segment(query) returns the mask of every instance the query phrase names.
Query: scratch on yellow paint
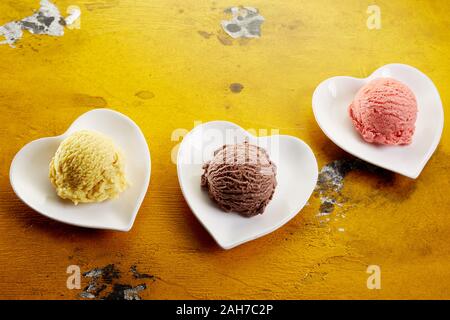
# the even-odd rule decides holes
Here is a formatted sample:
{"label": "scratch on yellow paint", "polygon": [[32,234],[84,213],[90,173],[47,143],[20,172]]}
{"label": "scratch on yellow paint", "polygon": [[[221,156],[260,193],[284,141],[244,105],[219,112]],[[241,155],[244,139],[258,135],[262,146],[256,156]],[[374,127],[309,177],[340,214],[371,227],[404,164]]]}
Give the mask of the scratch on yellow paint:
{"label": "scratch on yellow paint", "polygon": [[[450,174],[450,131],[445,127],[440,146],[419,178],[415,181],[383,171],[353,170],[346,176],[342,194],[346,205],[334,209],[324,224],[317,216],[320,204],[317,193],[298,216],[281,229],[267,236],[229,251],[220,250],[189,210],[179,189],[175,166],[171,161],[171,151],[177,142],[170,139],[174,129],[181,128],[191,129],[195,121],[230,120],[246,128],[279,129],[280,133],[298,136],[313,147],[321,167],[334,160],[349,157],[325,137],[315,122],[311,110],[311,96],[316,85],[326,78],[336,75],[366,76],[381,65],[397,62],[413,65],[430,76],[440,91],[444,106],[450,103],[449,73],[450,39],[448,15],[450,3],[446,1],[417,1],[411,9],[411,1],[377,1],[382,13],[382,29],[369,31],[366,25],[368,1],[269,1],[253,0],[248,4],[258,8],[265,19],[261,38],[242,41],[229,39],[220,28],[224,8],[235,5],[233,1],[177,0],[155,1],[60,0],[55,2],[63,11],[70,5],[78,5],[83,11],[80,30],[67,30],[65,37],[55,38],[25,35],[15,49],[0,45],[0,147],[0,268],[1,298],[77,298],[80,292],[66,289],[66,266],[76,263],[84,271],[110,264],[126,269],[136,264],[156,277],[140,295],[148,299],[185,298],[450,298],[450,252],[448,242],[450,231]],[[81,113],[96,107],[113,108],[128,115],[138,123],[148,140],[152,153],[152,182],[133,229],[128,233],[78,229],[48,220],[29,209],[14,195],[8,181],[9,164],[15,153],[28,141],[44,136],[60,134]],[[0,24],[26,16],[38,1],[0,1]],[[367,265],[377,265],[381,267],[382,290],[367,290]],[[230,85],[238,83],[244,87],[240,92],[231,92]]]}

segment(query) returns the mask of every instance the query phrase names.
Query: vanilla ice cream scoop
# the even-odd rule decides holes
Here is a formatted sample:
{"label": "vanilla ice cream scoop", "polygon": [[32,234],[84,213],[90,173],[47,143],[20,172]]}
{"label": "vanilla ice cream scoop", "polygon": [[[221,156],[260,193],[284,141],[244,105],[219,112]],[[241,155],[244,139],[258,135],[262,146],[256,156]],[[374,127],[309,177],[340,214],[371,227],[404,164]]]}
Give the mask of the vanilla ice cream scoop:
{"label": "vanilla ice cream scoop", "polygon": [[124,169],[124,160],[120,150],[116,147],[111,139],[104,135],[94,131],[83,130],[74,133],[64,140],[62,142],[57,150],[55,155],[51,161],[49,168],[49,177],[59,197],[73,201],[74,204],[83,203],[98,202],[117,197],[120,192],[124,191],[127,185]]}

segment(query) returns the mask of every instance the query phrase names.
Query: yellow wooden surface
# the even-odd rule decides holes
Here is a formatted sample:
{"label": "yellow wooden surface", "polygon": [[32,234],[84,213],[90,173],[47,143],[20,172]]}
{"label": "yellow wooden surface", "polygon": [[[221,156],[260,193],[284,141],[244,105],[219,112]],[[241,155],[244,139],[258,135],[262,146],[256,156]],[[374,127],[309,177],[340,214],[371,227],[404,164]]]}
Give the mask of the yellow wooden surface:
{"label": "yellow wooden surface", "polygon": [[[345,217],[333,215],[327,224],[318,223],[319,202],[316,194],[298,216],[278,231],[229,251],[221,250],[194,217],[184,200],[178,184],[176,167],[171,161],[171,152],[178,142],[171,140],[172,132],[178,128],[192,129],[195,121],[230,120],[246,128],[272,129],[301,138],[311,146],[318,158],[319,166],[348,156],[325,137],[314,120],[311,107],[311,96],[317,84],[330,76],[343,75],[365,77],[384,64],[398,62],[413,65],[429,75],[439,90],[445,107],[450,104],[449,73],[450,75],[450,1],[375,1],[382,11],[382,29],[370,30],[366,27],[367,9],[374,2],[355,0],[329,1],[250,1],[242,3],[258,7],[265,19],[260,40],[231,40],[220,30],[220,21],[225,18],[223,9],[237,3],[232,1],[176,0],[57,0],[56,4],[63,10],[70,5],[78,5],[82,9],[81,30],[69,30],[60,38],[25,35],[16,48],[0,47],[0,298],[78,298],[81,291],[66,289],[66,267],[72,264],[79,265],[83,271],[113,263],[123,272],[119,282],[132,285],[143,281],[133,279],[128,270],[132,265],[156,277],[140,295],[145,299],[189,298],[290,298],[450,298],[450,253],[448,244],[450,232],[450,131],[445,127],[440,145],[419,178],[415,181],[396,175],[354,171],[346,178],[343,194],[347,199]],[[152,175],[150,188],[132,230],[126,233],[81,229],[51,221],[32,211],[15,196],[9,184],[8,171],[13,156],[25,143],[38,138],[62,133],[76,117],[88,110],[100,107],[112,108],[130,116],[140,126],[149,142],[152,155]],[[27,16],[38,7],[38,0],[2,0],[0,4],[0,24]],[[380,265],[382,273],[382,290],[368,290],[366,267],[373,264]],[[245,88],[239,93],[231,93],[230,83],[241,83]]]}

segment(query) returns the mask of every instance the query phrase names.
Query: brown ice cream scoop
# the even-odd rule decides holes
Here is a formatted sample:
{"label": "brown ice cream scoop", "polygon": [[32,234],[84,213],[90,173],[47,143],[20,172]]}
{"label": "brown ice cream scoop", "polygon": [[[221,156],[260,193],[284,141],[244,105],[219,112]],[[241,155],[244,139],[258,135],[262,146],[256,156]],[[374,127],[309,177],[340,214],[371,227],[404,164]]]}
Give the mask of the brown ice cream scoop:
{"label": "brown ice cream scoop", "polygon": [[204,172],[201,179],[201,183],[202,187],[207,188],[210,196],[223,210],[236,212],[244,216],[251,217],[264,212],[265,208],[272,198],[277,184],[276,177],[276,165],[270,160],[266,151],[260,147],[250,144],[247,141],[241,144],[225,145],[214,152],[214,158],[203,166]]}

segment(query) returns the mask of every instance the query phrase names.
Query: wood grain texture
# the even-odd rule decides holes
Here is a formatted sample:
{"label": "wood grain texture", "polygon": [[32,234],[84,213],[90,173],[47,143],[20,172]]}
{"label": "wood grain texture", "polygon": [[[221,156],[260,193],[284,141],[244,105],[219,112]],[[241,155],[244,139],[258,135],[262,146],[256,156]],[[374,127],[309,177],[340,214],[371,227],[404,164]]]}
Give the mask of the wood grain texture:
{"label": "wood grain texture", "polygon": [[[120,282],[134,285],[143,281],[133,278],[129,270],[132,265],[156,277],[140,295],[145,299],[207,299],[254,298],[258,299],[365,298],[450,298],[450,252],[448,242],[450,231],[450,162],[450,131],[445,127],[440,146],[419,178],[414,181],[397,175],[359,170],[347,175],[343,191],[346,201],[344,208],[337,208],[326,224],[318,220],[319,202],[316,194],[298,216],[278,231],[229,251],[220,250],[190,211],[181,193],[171,155],[178,142],[170,138],[177,128],[192,129],[195,121],[230,120],[246,128],[274,130],[302,138],[316,153],[320,167],[331,161],[349,157],[324,136],[314,120],[311,108],[311,96],[317,84],[334,75],[365,77],[384,64],[398,62],[413,65],[428,74],[439,89],[445,107],[449,105],[450,1],[376,1],[382,11],[382,30],[368,30],[366,25],[368,1],[351,0],[339,1],[250,1],[266,18],[260,39],[230,41],[220,29],[224,8],[234,5],[234,1],[58,0],[56,4],[61,8],[77,4],[82,10],[81,30],[70,30],[61,38],[26,35],[14,49],[0,45],[0,298],[39,299],[45,298],[68,299],[79,298],[80,290],[66,289],[66,266],[76,264],[84,271],[114,263],[123,272]],[[152,155],[152,175],[150,189],[131,232],[125,233],[81,229],[51,221],[32,211],[13,194],[8,178],[9,165],[16,152],[26,143],[40,137],[61,134],[81,113],[97,107],[109,107],[124,113],[136,121],[148,140]],[[0,24],[29,15],[39,2],[6,0],[0,2]],[[368,290],[366,267],[372,264],[380,265],[382,270],[382,290]],[[234,93],[229,89],[232,83],[243,84],[242,92]]]}

